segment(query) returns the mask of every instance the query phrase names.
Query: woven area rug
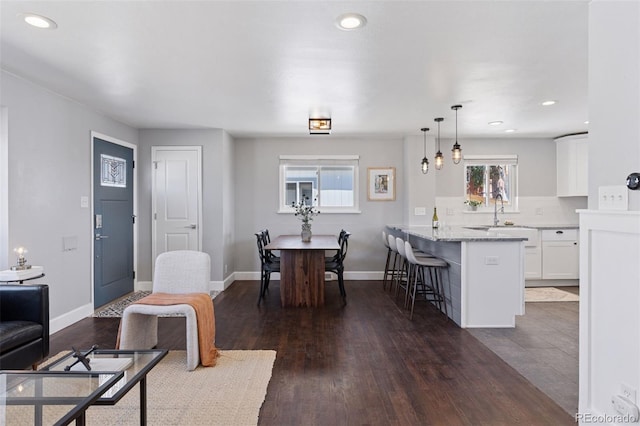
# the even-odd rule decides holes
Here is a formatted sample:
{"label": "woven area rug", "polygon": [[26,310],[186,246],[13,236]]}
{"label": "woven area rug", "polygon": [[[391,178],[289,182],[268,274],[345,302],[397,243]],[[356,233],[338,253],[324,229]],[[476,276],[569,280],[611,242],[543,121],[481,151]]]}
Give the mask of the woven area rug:
{"label": "woven area rug", "polygon": [[[128,305],[150,294],[150,291],[137,291],[113,302],[108,305],[98,309],[94,312],[93,317],[108,318],[117,318],[121,317],[124,310]],[[211,296],[213,300],[221,292],[217,291],[213,291]],[[160,315],[163,316],[183,316],[179,314],[174,314],[172,315]]]}
{"label": "woven area rug", "polygon": [[[172,351],[147,375],[147,391],[148,425],[257,425],[259,412],[265,398],[277,351],[269,350],[230,350],[222,351],[216,366],[205,368],[201,366],[190,372],[186,370],[186,351]],[[139,425],[139,385],[135,385],[115,406],[91,406],[86,413],[86,424],[90,426],[97,425]],[[7,411],[7,425],[20,425],[33,424],[33,408],[10,406]],[[46,409],[60,410],[60,406],[50,406]],[[45,417],[44,424],[51,424]],[[56,355],[46,362],[60,357]]]}
{"label": "woven area rug", "polygon": [[530,287],[525,289],[525,302],[575,302],[579,301],[579,295],[554,287]]}

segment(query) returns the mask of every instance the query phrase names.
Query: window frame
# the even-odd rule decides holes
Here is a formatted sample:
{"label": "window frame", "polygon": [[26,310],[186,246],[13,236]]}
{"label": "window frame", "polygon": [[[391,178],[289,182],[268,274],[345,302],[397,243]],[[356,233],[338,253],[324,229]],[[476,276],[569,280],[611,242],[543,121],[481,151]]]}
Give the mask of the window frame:
{"label": "window frame", "polygon": [[[487,167],[507,165],[511,166],[511,183],[510,187],[511,191],[509,203],[504,205],[504,212],[515,213],[519,213],[519,178],[518,156],[516,155],[463,155],[462,182],[463,201],[467,201],[467,177],[466,175],[468,166],[483,166]],[[477,207],[477,210],[468,210],[464,213],[493,213],[495,208],[491,198],[484,197],[489,203]],[[485,179],[485,185],[488,183]]]}
{"label": "window frame", "polygon": [[[315,167],[319,169],[322,167],[327,167],[344,166],[353,167],[353,199],[354,205],[347,207],[325,206],[318,206],[322,214],[330,214],[361,213],[359,206],[359,155],[279,155],[279,202],[278,213],[289,214],[294,214],[296,210],[286,203],[286,181],[285,170],[287,166],[308,167]],[[322,190],[318,186],[318,191]]]}

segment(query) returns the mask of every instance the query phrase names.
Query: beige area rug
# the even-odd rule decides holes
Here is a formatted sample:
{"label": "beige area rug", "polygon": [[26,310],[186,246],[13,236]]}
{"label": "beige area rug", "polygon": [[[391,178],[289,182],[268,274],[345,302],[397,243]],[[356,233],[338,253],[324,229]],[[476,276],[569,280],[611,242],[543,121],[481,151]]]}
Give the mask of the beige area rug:
{"label": "beige area rug", "polygon": [[[216,366],[205,368],[201,366],[190,372],[186,370],[186,351],[171,351],[147,376],[148,425],[225,425],[257,425],[259,412],[264,401],[276,354],[273,350],[231,350],[222,351]],[[139,407],[139,385],[135,385],[115,406],[92,406],[87,410],[86,425],[139,425],[140,414]],[[24,423],[17,416],[7,418],[7,425],[21,425],[31,423],[33,419]]]}
{"label": "beige area rug", "polygon": [[554,287],[530,287],[525,289],[525,302],[575,302],[579,301],[579,295]]}

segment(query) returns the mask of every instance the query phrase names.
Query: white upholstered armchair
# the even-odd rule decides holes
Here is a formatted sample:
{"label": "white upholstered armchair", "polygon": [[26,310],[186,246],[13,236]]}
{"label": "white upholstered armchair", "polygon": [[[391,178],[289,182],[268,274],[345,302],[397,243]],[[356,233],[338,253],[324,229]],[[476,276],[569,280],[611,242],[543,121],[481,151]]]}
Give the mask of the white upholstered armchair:
{"label": "white upholstered armchair", "polygon": [[[186,318],[187,370],[194,370],[200,362],[197,319],[195,309],[188,304],[155,305],[149,304],[132,304],[125,309],[122,315],[119,345],[120,349],[149,349],[157,346],[157,316],[165,314],[183,314]],[[209,296],[210,268],[210,257],[206,253],[194,251],[181,250],[162,253],[156,258],[152,293],[184,294],[193,293],[205,293]]]}

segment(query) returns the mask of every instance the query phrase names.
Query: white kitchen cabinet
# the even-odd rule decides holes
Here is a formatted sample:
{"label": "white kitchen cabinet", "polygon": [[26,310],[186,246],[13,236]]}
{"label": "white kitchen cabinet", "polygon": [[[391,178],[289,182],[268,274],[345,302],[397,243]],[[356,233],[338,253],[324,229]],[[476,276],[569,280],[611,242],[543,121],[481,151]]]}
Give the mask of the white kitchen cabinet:
{"label": "white kitchen cabinet", "polygon": [[528,239],[525,243],[525,269],[524,273],[527,280],[534,279],[542,279],[542,249],[539,236],[539,231],[535,229],[535,232],[528,235]]}
{"label": "white kitchen cabinet", "polygon": [[557,196],[561,197],[566,196],[588,196],[588,134],[579,134],[560,137],[555,139],[556,143],[557,187]]}
{"label": "white kitchen cabinet", "polygon": [[579,256],[578,233],[578,229],[553,229],[553,230],[542,230],[542,279],[579,279]]}

